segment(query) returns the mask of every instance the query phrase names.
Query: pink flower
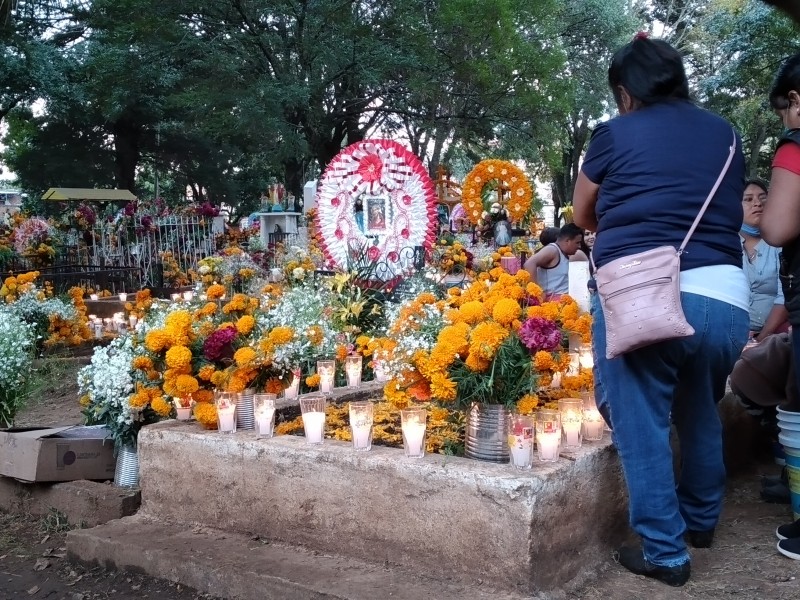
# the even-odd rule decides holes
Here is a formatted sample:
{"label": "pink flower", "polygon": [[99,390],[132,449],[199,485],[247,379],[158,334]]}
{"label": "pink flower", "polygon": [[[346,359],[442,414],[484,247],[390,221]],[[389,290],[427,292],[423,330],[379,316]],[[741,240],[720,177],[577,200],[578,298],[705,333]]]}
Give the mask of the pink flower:
{"label": "pink flower", "polygon": [[390,262],[396,262],[399,260],[399,256],[398,252],[394,251],[392,251],[388,253],[387,258]]}
{"label": "pink flower", "polygon": [[531,353],[539,351],[552,351],[560,346],[562,338],[561,333],[556,323],[550,320],[539,317],[535,317],[526,320],[519,329],[518,334],[521,340]]}
{"label": "pink flower", "polygon": [[236,329],[231,327],[227,327],[222,329],[215,331],[208,336],[204,342],[203,347],[204,356],[211,361],[216,361],[223,357],[223,355],[232,354],[231,343],[237,335]]}
{"label": "pink flower", "polygon": [[361,159],[357,170],[359,174],[365,182],[370,183],[380,179],[383,165],[382,161],[378,156],[370,154]]}
{"label": "pink flower", "polygon": [[370,260],[374,262],[375,261],[379,258],[380,254],[380,250],[375,246],[371,246],[367,251],[367,256]]}

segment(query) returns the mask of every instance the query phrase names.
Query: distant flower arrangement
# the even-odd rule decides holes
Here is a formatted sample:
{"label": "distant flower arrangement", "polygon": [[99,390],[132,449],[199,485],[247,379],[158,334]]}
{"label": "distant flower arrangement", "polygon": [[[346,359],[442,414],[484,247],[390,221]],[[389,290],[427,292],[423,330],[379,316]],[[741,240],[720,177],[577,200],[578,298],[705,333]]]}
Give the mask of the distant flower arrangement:
{"label": "distant flower arrangement", "polygon": [[533,190],[526,176],[522,170],[511,162],[493,159],[480,161],[467,176],[462,187],[462,204],[469,220],[474,224],[481,226],[485,213],[483,194],[484,187],[491,182],[495,181],[502,189],[502,208],[507,212],[509,219],[513,222],[517,222],[523,219],[530,209],[533,195]]}

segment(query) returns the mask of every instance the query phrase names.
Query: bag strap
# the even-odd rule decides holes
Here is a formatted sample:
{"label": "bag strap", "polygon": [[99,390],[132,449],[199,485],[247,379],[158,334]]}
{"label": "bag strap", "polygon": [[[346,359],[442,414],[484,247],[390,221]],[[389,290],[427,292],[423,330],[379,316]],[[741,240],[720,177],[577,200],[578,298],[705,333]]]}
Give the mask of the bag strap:
{"label": "bag strap", "polygon": [[735,152],[736,142],[735,131],[733,130],[733,140],[729,150],[729,154],[727,160],[714,185],[701,208],[678,250],[678,255],[682,254],[685,248],[703,216],[712,198],[716,192],[728,170]]}

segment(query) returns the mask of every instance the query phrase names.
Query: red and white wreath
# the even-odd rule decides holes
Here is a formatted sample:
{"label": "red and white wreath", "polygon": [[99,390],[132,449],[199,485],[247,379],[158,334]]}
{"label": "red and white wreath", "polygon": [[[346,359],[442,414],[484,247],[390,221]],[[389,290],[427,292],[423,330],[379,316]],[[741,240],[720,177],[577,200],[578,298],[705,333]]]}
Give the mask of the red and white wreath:
{"label": "red and white wreath", "polygon": [[377,139],[355,143],[342,150],[330,163],[323,174],[317,197],[317,223],[326,260],[333,266],[345,268],[353,248],[366,248],[367,257],[373,261],[383,260],[395,271],[408,266],[401,263],[406,255],[401,250],[418,246],[430,247],[435,241],[437,217],[436,197],[433,182],[418,158],[400,144],[391,140]]}

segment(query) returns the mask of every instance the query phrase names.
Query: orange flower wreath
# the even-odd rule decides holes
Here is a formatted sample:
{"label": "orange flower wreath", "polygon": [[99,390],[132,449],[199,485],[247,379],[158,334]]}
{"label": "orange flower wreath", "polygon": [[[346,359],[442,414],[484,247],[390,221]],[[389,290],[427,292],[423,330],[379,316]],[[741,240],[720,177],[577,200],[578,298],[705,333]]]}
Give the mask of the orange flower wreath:
{"label": "orange flower wreath", "polygon": [[511,222],[516,222],[522,219],[530,209],[533,192],[530,183],[522,170],[510,162],[496,159],[490,159],[479,162],[467,176],[462,186],[462,204],[469,220],[474,224],[478,224],[481,219],[484,208],[481,194],[485,185],[492,180],[496,180],[509,191],[508,197],[504,197],[502,202]]}

